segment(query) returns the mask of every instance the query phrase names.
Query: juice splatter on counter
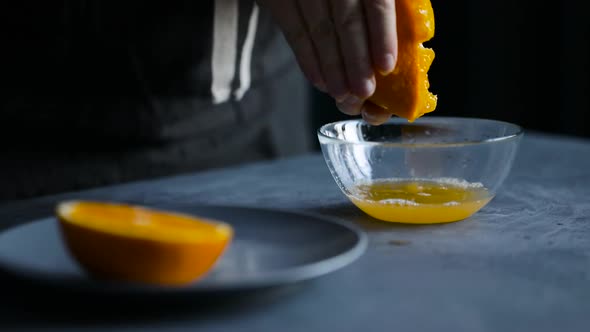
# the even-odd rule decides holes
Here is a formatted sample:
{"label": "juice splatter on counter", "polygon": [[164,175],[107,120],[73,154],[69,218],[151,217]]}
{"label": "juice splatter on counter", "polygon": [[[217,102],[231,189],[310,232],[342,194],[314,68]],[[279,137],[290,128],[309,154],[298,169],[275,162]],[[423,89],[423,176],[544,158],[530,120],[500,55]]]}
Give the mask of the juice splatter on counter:
{"label": "juice splatter on counter", "polygon": [[419,224],[440,223],[458,221],[469,217],[486,205],[493,197],[481,183],[470,183],[463,180],[442,178],[444,179],[385,179],[359,184],[354,188],[352,194],[348,196],[355,205],[369,215],[380,220],[394,222]]}

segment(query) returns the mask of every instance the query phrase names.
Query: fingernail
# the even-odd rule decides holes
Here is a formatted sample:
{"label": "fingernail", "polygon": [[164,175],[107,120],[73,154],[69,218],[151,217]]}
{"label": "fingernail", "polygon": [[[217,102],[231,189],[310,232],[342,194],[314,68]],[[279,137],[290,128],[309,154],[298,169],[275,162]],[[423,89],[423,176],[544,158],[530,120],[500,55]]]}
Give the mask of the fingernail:
{"label": "fingernail", "polygon": [[395,59],[393,55],[394,54],[387,54],[384,58],[384,66],[379,71],[381,75],[385,76],[389,74],[394,70],[395,64]]}
{"label": "fingernail", "polygon": [[352,95],[348,94],[344,94],[346,95],[335,96],[334,99],[335,99],[337,103],[342,103],[348,98]]}
{"label": "fingernail", "polygon": [[361,104],[361,100],[357,97],[354,95],[349,95],[346,99],[341,102],[348,105],[356,105]]}
{"label": "fingernail", "polygon": [[360,114],[361,109],[362,105],[362,100],[354,95],[349,95],[349,96],[345,98],[342,102],[336,104],[339,110],[343,113],[349,115],[356,115]]}
{"label": "fingernail", "polygon": [[381,125],[387,121],[387,118],[381,117],[379,115],[375,115],[370,112],[369,111],[368,113],[366,109],[363,109],[361,115],[362,113],[362,118],[368,123],[375,126]]}
{"label": "fingernail", "polygon": [[367,79],[365,82],[365,88],[368,96],[373,95],[373,94],[375,91],[375,83],[373,79]]}
{"label": "fingernail", "polygon": [[352,116],[358,115],[361,113],[359,105],[350,105],[342,103],[340,104],[336,104],[338,109],[343,113],[347,115]]}
{"label": "fingernail", "polygon": [[361,113],[364,120],[370,124],[374,124],[378,119],[371,114],[363,110]]}

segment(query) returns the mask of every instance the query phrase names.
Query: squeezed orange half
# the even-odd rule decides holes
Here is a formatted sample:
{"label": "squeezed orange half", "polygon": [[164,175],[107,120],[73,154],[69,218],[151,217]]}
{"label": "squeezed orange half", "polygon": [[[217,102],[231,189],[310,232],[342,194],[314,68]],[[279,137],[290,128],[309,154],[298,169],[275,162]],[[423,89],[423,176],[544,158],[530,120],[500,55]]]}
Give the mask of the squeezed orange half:
{"label": "squeezed orange half", "polygon": [[395,115],[407,119],[411,122],[425,114],[435,110],[438,98],[429,91],[430,85],[428,77],[428,72],[435,56],[433,49],[423,47],[423,43],[433,38],[435,30],[434,12],[430,0],[396,0],[398,44],[398,57],[396,66],[393,72],[385,76],[376,75],[376,91],[368,100]]}

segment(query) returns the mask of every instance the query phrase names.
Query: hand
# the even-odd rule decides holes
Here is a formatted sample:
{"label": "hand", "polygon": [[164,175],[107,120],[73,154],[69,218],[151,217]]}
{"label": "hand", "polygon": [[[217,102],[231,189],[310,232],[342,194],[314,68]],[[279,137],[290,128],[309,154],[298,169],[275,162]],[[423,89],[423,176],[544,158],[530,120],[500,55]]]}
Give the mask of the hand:
{"label": "hand", "polygon": [[344,113],[350,115],[361,114],[366,121],[372,124],[384,123],[391,115],[385,110],[365,100],[375,92],[375,70],[385,74],[394,70],[397,54],[397,39],[395,5],[395,0],[258,0],[259,4],[269,10],[279,25],[292,49],[303,72],[313,85],[323,92],[327,92],[334,98],[339,109]]}

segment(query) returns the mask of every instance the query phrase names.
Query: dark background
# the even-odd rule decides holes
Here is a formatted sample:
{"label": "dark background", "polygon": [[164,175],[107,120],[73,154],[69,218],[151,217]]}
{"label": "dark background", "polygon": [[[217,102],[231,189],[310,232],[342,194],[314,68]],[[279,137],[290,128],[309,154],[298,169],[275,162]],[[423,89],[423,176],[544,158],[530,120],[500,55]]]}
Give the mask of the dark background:
{"label": "dark background", "polygon": [[[552,133],[590,137],[590,106],[589,61],[590,17],[586,0],[543,1],[535,0],[496,0],[492,1],[464,0],[431,0],[434,9],[436,26],[435,37],[425,44],[435,50],[436,56],[429,73],[432,92],[438,96],[438,107],[431,115],[446,115],[489,118],[513,122],[523,126],[527,129]],[[314,91],[313,127],[317,128],[320,124],[346,118],[338,113],[331,100]]]}

